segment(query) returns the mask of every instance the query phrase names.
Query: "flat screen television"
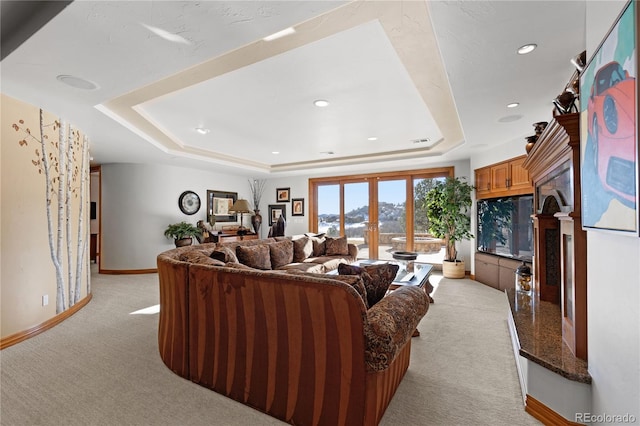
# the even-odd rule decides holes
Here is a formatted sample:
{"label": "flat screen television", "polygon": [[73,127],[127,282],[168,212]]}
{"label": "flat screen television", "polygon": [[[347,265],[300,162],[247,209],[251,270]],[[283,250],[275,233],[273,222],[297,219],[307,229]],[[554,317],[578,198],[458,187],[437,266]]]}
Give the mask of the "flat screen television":
{"label": "flat screen television", "polygon": [[533,195],[516,196],[477,200],[477,226],[476,233],[477,251],[528,261],[532,261],[533,251],[533,226],[531,216],[533,212]]}

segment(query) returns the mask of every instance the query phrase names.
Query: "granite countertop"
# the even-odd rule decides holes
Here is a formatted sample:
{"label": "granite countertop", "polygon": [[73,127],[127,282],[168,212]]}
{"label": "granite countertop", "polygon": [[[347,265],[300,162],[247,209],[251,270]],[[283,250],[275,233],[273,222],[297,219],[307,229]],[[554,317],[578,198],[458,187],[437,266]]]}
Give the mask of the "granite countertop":
{"label": "granite countertop", "polygon": [[528,295],[517,292],[513,289],[506,289],[505,293],[508,300],[516,329],[520,347],[519,353],[524,357],[570,380],[590,384],[591,380],[588,370],[586,361],[575,357],[569,348],[562,340],[561,306],[545,301],[540,301],[537,295]]}

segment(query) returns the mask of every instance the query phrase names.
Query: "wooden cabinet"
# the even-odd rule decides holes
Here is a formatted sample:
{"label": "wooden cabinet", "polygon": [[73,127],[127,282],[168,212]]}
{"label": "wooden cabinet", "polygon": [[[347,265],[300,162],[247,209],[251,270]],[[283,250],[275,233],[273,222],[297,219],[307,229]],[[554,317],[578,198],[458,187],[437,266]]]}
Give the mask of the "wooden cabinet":
{"label": "wooden cabinet", "polygon": [[[508,288],[513,288],[515,285],[515,272],[522,262],[518,260],[477,252],[475,255],[475,280],[499,290],[503,291]],[[526,263],[530,266],[530,263]]]}
{"label": "wooden cabinet", "polygon": [[536,260],[534,266],[534,287],[541,300],[559,304],[562,314],[562,339],[577,358],[587,359],[587,265],[587,235],[581,225],[580,127],[580,118],[578,112],[556,116],[543,131],[524,164],[535,183],[534,206],[534,233]]}
{"label": "wooden cabinet", "polygon": [[475,170],[475,180],[476,194],[477,198],[485,198],[484,195],[491,192],[491,167],[483,167],[485,168]]}
{"label": "wooden cabinet", "polygon": [[502,162],[498,163],[475,170],[476,199],[480,199],[527,194],[533,193],[533,187],[527,170],[523,168],[523,164],[526,159],[525,155]]}

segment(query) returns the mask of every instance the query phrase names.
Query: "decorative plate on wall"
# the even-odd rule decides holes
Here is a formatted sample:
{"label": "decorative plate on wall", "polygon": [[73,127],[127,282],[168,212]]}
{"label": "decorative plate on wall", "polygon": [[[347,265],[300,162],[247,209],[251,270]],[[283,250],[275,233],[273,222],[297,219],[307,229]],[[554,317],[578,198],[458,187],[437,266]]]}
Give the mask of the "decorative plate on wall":
{"label": "decorative plate on wall", "polygon": [[191,191],[185,191],[180,195],[178,204],[180,209],[183,213],[188,215],[192,215],[198,212],[200,208],[201,204],[199,196],[195,192]]}

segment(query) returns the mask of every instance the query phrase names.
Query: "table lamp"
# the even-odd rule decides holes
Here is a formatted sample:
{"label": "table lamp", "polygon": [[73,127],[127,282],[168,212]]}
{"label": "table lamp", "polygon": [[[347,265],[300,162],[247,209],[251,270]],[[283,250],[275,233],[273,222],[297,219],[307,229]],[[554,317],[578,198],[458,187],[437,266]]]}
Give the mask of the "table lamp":
{"label": "table lamp", "polygon": [[242,235],[247,233],[247,229],[243,225],[243,213],[252,213],[248,201],[245,199],[239,199],[229,208],[229,212],[239,213],[241,218],[240,222],[241,222],[240,226],[238,230],[238,235]]}

